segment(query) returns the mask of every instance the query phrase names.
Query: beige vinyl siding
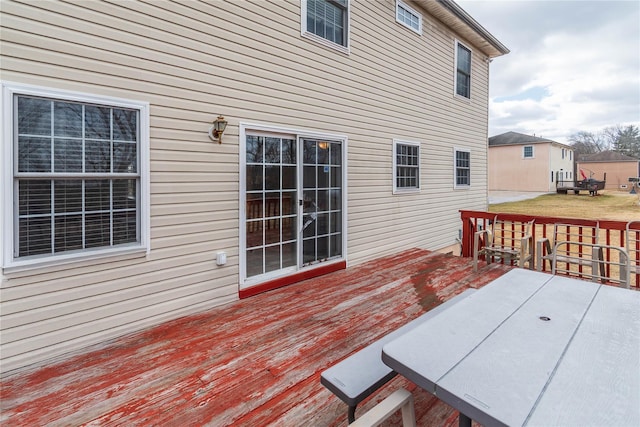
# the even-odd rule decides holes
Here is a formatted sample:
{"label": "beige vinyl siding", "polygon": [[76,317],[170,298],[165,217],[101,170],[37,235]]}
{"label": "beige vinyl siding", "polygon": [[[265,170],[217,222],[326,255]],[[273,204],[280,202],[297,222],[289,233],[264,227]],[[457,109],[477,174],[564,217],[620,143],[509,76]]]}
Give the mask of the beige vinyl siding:
{"label": "beige vinyl siding", "polygon": [[[486,156],[488,68],[484,55],[466,40],[459,39],[473,51],[471,100],[454,97],[454,47],[457,36],[414,3],[407,2],[424,15],[422,37],[395,22],[395,0],[351,0],[350,55],[343,54],[300,36],[300,1],[256,1],[174,2],[160,0],[132,2],[2,2],[2,80],[150,103],[150,214],[151,248],[148,256],[124,255],[46,267],[4,271],[1,285],[2,373],[55,357],[169,319],[206,309],[238,299],[239,266],[239,122],[261,123],[348,136],[347,262],[351,265],[414,246],[436,250],[454,244],[461,226],[458,209],[486,209]],[[421,141],[421,188],[418,194],[392,195],[392,138]],[[453,147],[471,151],[471,189],[453,190]],[[230,120],[220,145],[209,140],[206,132],[218,113]],[[227,266],[215,266],[217,251],[227,251]]]}

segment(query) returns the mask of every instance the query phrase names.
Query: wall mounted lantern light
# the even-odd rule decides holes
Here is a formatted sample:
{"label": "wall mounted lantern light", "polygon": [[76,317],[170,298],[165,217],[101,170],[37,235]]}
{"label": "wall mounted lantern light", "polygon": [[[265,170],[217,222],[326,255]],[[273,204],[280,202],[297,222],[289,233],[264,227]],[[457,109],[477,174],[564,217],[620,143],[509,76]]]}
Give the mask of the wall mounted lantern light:
{"label": "wall mounted lantern light", "polygon": [[228,122],[224,118],[222,115],[219,115],[210,128],[208,134],[210,138],[214,141],[216,141],[221,144],[222,135],[226,127]]}

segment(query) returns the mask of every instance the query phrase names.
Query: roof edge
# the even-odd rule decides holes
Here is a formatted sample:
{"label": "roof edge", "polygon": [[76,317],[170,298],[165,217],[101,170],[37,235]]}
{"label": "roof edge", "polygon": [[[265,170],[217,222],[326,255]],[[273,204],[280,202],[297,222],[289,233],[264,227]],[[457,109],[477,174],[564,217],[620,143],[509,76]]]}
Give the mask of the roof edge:
{"label": "roof edge", "polygon": [[494,36],[480,24],[470,15],[456,3],[452,0],[435,0],[440,4],[461,20],[468,26],[484,38],[499,52],[503,55],[507,54],[511,51]]}

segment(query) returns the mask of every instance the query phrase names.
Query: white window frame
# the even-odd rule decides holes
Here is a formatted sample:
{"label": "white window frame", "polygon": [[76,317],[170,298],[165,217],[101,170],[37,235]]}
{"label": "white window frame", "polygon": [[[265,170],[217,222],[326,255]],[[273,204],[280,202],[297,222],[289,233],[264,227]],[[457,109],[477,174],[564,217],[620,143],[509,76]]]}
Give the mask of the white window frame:
{"label": "white window frame", "polygon": [[[467,189],[471,187],[471,151],[468,149],[454,148],[453,164],[454,168],[453,169],[454,189]],[[469,174],[469,184],[457,184],[457,174],[458,168],[457,161],[458,153],[460,152],[464,152],[469,154],[469,168],[468,166]]]}
{"label": "white window frame", "polygon": [[[535,157],[535,147],[532,145],[527,145],[523,146],[522,154],[522,158],[526,160],[527,159],[534,159]],[[531,156],[527,156],[526,154],[526,150],[527,148],[531,148]]]}
{"label": "white window frame", "polygon": [[307,16],[308,0],[301,0],[301,36],[308,39],[345,54],[350,54],[350,45],[351,35],[350,31],[351,13],[351,0],[347,0],[346,23],[346,43],[343,45],[339,44],[324,38],[312,32],[307,29]]}
{"label": "white window frame", "polygon": [[[393,141],[393,194],[402,194],[420,192],[421,158],[421,153],[420,142],[395,139]],[[414,146],[418,147],[418,164],[416,168],[418,172],[417,175],[417,187],[397,187],[397,170],[399,165],[397,163],[397,148],[399,145],[410,146]]]}
{"label": "white window frame", "polygon": [[[0,111],[3,127],[0,148],[0,163],[3,171],[0,177],[2,208],[0,208],[0,227],[2,227],[2,240],[0,244],[0,262],[4,271],[61,264],[83,260],[126,254],[148,254],[150,249],[150,207],[149,160],[149,102],[139,101],[54,89],[24,84],[2,81],[2,100]],[[15,120],[13,99],[15,95],[33,96],[68,101],[139,110],[139,143],[138,154],[140,173],[140,203],[139,207],[140,229],[140,241],[135,243],[73,251],[50,255],[42,255],[19,258],[14,257],[15,224],[17,213],[14,209],[14,154],[14,126]]]}
{"label": "white window frame", "polygon": [[[396,6],[395,11],[396,21],[400,24],[414,32],[422,36],[422,14],[421,14],[401,0],[396,0]],[[418,19],[418,27],[417,29],[400,19],[399,16],[400,9],[403,9],[410,14],[414,16]]]}
{"label": "white window frame", "polygon": [[[472,85],[473,63],[473,50],[463,43],[458,40],[455,40],[454,65],[454,95],[459,99],[468,101],[471,100],[472,94],[471,85]],[[469,83],[469,96],[462,95],[458,94],[458,89],[457,91],[458,83],[458,57],[459,45],[469,51],[470,55]]]}

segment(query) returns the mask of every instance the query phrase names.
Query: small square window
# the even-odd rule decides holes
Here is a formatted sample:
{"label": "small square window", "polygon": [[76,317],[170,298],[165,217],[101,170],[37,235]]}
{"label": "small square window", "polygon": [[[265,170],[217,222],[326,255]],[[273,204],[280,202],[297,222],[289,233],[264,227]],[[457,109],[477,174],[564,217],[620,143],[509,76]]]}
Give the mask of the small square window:
{"label": "small square window", "polygon": [[422,18],[421,14],[416,11],[400,0],[396,0],[396,21],[401,24],[405,26],[415,32],[421,35],[422,29]]}
{"label": "small square window", "polygon": [[533,158],[534,156],[534,147],[532,146],[524,146],[523,149],[523,157],[526,158]]}
{"label": "small square window", "polygon": [[454,152],[455,161],[454,174],[455,183],[454,188],[464,188],[470,186],[470,151],[456,149]]}
{"label": "small square window", "polygon": [[397,192],[418,191],[420,187],[420,144],[416,142],[402,141],[394,140],[393,147],[394,156],[393,159],[393,193]]}

